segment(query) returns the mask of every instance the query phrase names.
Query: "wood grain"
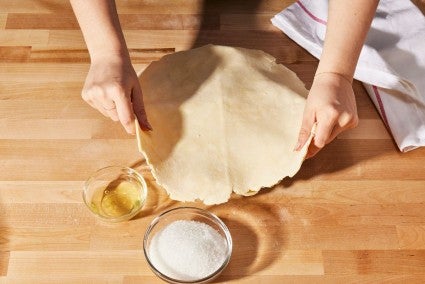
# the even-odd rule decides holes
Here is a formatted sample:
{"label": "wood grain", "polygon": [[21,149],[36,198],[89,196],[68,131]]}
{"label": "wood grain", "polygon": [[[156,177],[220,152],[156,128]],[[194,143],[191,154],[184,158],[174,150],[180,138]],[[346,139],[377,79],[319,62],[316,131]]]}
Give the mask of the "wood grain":
{"label": "wood grain", "polygon": [[276,29],[274,26],[270,25],[270,20],[274,15],[276,13],[265,13],[261,14],[222,14],[220,18],[220,30],[255,30],[268,31],[272,31]]}
{"label": "wood grain", "polygon": [[[209,14],[204,16],[197,14],[124,14],[120,14],[120,22],[123,29],[128,30],[195,30],[199,29],[202,23],[204,29],[219,29],[219,15]],[[36,30],[40,29],[53,30],[73,30],[78,29],[78,24],[73,13],[38,14],[28,13],[9,13],[5,29],[29,29]]]}
{"label": "wood grain", "polygon": [[325,272],[328,274],[374,274],[418,274],[425,277],[423,263],[425,256],[425,251],[421,250],[374,250],[340,251],[334,250],[336,251],[323,251],[323,256],[325,260]]}
{"label": "wood grain", "polygon": [[[416,222],[413,224],[405,224],[397,226],[397,230],[399,239],[400,247],[404,249],[420,249],[425,250],[425,226],[424,222]],[[418,225],[418,223],[421,224],[423,225]]]}
{"label": "wood grain", "polygon": [[4,29],[6,24],[8,14],[6,13],[0,13],[0,29]]}
{"label": "wood grain", "polygon": [[[146,163],[138,152],[134,137],[127,135],[120,125],[107,119],[83,102],[81,92],[90,61],[81,32],[67,0],[0,0],[0,283],[163,283],[150,270],[143,255],[142,242],[145,230],[154,217],[165,210],[184,205],[191,205],[207,209],[221,217],[228,226],[234,241],[232,260],[216,283],[423,283],[425,276],[425,148],[403,154],[399,152],[360,82],[353,83],[360,120],[358,127],[341,135],[314,158],[306,161],[298,174],[292,179],[285,179],[278,185],[250,198],[235,196],[226,204],[208,206],[198,203],[182,203],[170,200],[165,192],[155,184]],[[273,0],[258,1],[146,0],[117,1],[118,10],[135,69],[140,72],[150,63],[166,54],[210,43],[261,49],[271,54],[296,73],[310,87],[318,61],[270,24],[269,18],[293,2]],[[106,224],[94,218],[83,203],[81,195],[84,182],[95,170],[108,165],[131,166],[144,175],[148,182],[149,194],[143,211],[134,220],[117,224]],[[413,1],[424,11],[423,1]]]}
{"label": "wood grain", "polygon": [[1,30],[0,37],[0,41],[2,46],[22,46],[43,45],[47,45],[49,38],[49,31],[45,30],[39,30],[35,31],[29,30]]}

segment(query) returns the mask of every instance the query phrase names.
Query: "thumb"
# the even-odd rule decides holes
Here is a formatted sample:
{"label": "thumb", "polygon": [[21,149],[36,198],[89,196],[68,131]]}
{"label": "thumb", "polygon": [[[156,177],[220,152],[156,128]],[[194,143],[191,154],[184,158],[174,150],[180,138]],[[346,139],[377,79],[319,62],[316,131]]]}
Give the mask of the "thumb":
{"label": "thumb", "polygon": [[142,92],[139,84],[138,84],[133,88],[131,96],[133,108],[133,111],[136,116],[142,130],[144,131],[153,130],[152,127],[148,121],[144,105]]}
{"label": "thumb", "polygon": [[305,144],[308,140],[311,134],[312,129],[315,121],[314,116],[309,113],[305,112],[304,113],[301,128],[299,132],[297,143],[294,148],[294,151],[299,151]]}

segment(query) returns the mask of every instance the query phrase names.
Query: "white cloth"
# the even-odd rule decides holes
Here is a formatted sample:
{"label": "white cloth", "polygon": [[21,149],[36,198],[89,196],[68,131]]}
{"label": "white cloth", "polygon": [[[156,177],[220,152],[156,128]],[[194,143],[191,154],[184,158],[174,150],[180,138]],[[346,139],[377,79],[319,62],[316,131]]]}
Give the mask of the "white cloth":
{"label": "white cloth", "polygon": [[[354,77],[363,82],[370,96],[381,115],[384,122],[391,131],[396,142],[401,151],[405,152],[425,145],[425,18],[420,11],[411,1],[389,0],[381,0],[376,13],[361,53]],[[326,28],[328,1],[324,0],[303,0],[295,3],[272,18],[272,23],[314,56],[319,59],[322,51]]]}

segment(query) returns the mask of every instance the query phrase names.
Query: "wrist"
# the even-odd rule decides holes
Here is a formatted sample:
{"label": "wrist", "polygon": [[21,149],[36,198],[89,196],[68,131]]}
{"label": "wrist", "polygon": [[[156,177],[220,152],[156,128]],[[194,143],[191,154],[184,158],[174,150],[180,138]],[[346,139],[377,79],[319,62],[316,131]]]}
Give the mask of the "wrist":
{"label": "wrist", "polygon": [[316,80],[316,78],[323,77],[332,77],[342,79],[349,83],[351,85],[353,82],[353,77],[349,75],[342,73],[331,71],[320,71],[318,70],[314,76],[314,80]]}
{"label": "wrist", "polygon": [[124,62],[126,61],[131,62],[129,53],[127,49],[123,49],[117,48],[119,49],[109,48],[102,48],[92,52],[89,51],[91,63],[94,64],[100,62],[111,61],[116,61],[118,60]]}

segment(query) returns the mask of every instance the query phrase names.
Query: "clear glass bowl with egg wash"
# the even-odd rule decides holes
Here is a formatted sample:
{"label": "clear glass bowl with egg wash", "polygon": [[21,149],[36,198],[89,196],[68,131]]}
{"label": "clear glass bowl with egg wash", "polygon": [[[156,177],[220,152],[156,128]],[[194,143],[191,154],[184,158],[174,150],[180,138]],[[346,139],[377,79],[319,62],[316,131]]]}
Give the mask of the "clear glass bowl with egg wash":
{"label": "clear glass bowl with egg wash", "polygon": [[151,269],[158,277],[167,282],[172,283],[204,283],[209,282],[216,278],[225,268],[229,262],[232,252],[232,237],[227,227],[222,220],[215,215],[203,209],[192,207],[178,207],[167,211],[154,218],[150,225],[147,229],[144,237],[143,246],[145,257]]}
{"label": "clear glass bowl with egg wash", "polygon": [[147,196],[147,186],[143,177],[132,168],[116,166],[108,166],[97,171],[84,183],[83,200],[92,213],[101,219],[108,222],[117,222],[129,220],[139,213],[142,209]]}

